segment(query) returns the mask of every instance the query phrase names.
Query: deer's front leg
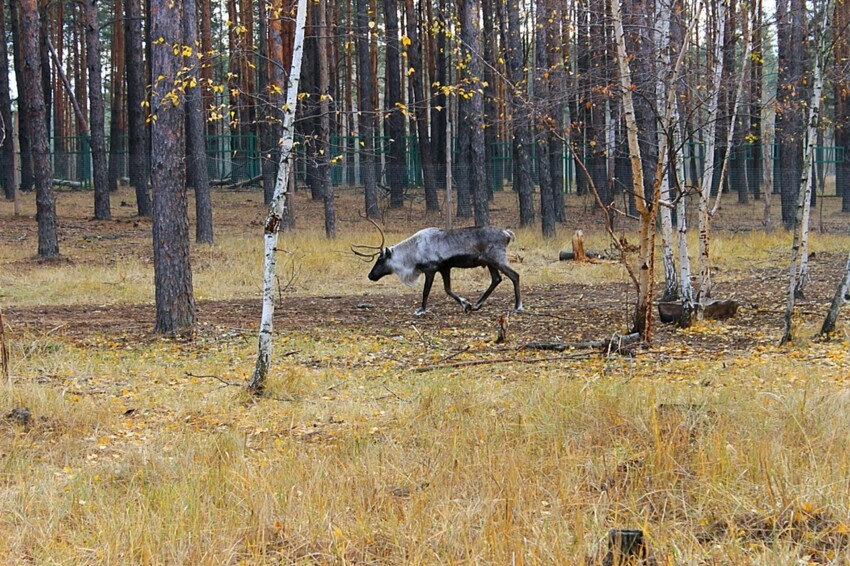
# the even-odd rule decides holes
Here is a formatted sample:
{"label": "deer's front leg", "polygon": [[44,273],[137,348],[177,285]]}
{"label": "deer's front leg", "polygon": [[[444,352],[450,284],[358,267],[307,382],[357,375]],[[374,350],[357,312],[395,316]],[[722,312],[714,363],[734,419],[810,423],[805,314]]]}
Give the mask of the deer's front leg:
{"label": "deer's front leg", "polygon": [[417,317],[423,315],[427,313],[427,302],[431,289],[434,279],[435,273],[430,271],[425,273],[425,281],[424,283],[422,300],[420,308],[414,313]]}

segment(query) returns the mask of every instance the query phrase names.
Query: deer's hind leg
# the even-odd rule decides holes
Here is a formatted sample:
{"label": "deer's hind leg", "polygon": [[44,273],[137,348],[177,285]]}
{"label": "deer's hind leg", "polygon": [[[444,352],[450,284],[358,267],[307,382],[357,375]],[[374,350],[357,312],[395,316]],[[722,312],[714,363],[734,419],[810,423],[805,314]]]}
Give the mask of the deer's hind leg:
{"label": "deer's hind leg", "polygon": [[445,268],[440,271],[443,279],[445,292],[460,304],[464,313],[470,312],[473,308],[472,304],[466,299],[453,292],[451,288],[450,268]]}

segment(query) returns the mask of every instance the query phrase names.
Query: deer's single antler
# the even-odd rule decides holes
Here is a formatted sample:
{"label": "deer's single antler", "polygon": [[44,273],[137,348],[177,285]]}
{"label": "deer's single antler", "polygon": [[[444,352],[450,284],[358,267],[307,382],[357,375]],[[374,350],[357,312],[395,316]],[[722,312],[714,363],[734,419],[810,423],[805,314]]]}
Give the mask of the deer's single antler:
{"label": "deer's single antler", "polygon": [[[353,244],[350,246],[351,250],[355,255],[373,260],[376,257],[384,250],[385,240],[385,234],[381,228],[373,219],[366,217],[361,213],[361,217],[366,218],[379,232],[381,236],[381,242],[378,246],[368,245]],[[377,250],[375,251],[367,252],[359,251],[360,250]]]}

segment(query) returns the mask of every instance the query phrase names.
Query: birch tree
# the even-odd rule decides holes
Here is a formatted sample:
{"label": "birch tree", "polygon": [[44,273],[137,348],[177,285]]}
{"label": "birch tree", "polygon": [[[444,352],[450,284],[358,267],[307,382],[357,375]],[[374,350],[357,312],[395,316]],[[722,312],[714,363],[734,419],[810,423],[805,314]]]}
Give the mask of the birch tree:
{"label": "birch tree", "polygon": [[[808,108],[805,148],[802,171],[794,220],[794,230],[784,320],[784,329],[781,344],[793,343],[795,331],[793,323],[793,313],[800,286],[800,280],[806,276],[807,268],[807,250],[809,214],[811,203],[811,194],[813,189],[812,166],[817,138],[817,129],[820,119],[823,79],[821,65],[822,56],[820,48],[814,50],[813,81],[812,93]],[[827,5],[824,12],[821,34],[826,29],[829,13]]]}
{"label": "birch tree", "polygon": [[834,331],[840,308],[847,300],[850,289],[850,257],[849,255],[844,271],[843,275],[832,301],[826,317],[819,334],[820,338],[829,338]]}
{"label": "birch tree", "polygon": [[[640,219],[640,248],[638,286],[638,298],[635,313],[633,332],[639,332],[645,341],[651,341],[651,322],[652,286],[654,274],[656,226],[656,214],[660,201],[661,185],[665,170],[668,151],[670,125],[676,99],[676,89],[667,87],[663,114],[661,118],[661,131],[666,134],[661,137],[653,181],[650,195],[645,189],[643,165],[638,135],[639,131],[632,94],[632,78],[619,1],[615,1],[611,4],[623,107],[623,114],[627,129],[627,137],[632,178],[632,189],[635,194],[635,203]],[[684,50],[681,50],[674,66],[667,70],[665,80],[669,86],[674,84],[683,60]]]}
{"label": "birch tree", "polygon": [[[11,201],[15,198],[14,173],[15,145],[12,133],[12,107],[10,94],[7,44],[4,40],[0,45],[0,121],[2,121],[2,143],[0,143],[0,182],[6,199]],[[0,35],[6,39],[5,1],[0,6]]]}
{"label": "birch tree", "polygon": [[[665,205],[659,210],[662,239],[662,256],[665,278],[665,286],[661,301],[672,301],[679,298],[679,288],[673,246],[673,232],[672,213],[670,205]],[[670,51],[672,46],[671,25],[670,19],[673,7],[660,0],[656,4],[656,20],[658,24],[656,34],[656,44],[660,49],[660,57],[662,68],[667,69],[670,64]],[[657,115],[661,115],[663,111],[662,104],[666,98],[667,86],[659,72],[657,82]],[[660,197],[665,203],[669,203],[673,200],[669,173],[665,173],[662,178],[661,183]],[[670,136],[672,132],[659,132],[659,142],[661,136]],[[669,168],[675,167],[677,163],[670,163]],[[670,85],[670,89],[675,89],[675,85]],[[685,201],[680,197],[679,201]]]}
{"label": "birch tree", "polygon": [[711,192],[714,181],[714,158],[716,147],[716,127],[717,123],[720,97],[720,84],[723,73],[723,58],[722,54],[725,34],[726,12],[726,1],[722,0],[717,6],[717,12],[714,19],[714,48],[712,56],[712,66],[707,87],[710,91],[708,103],[708,114],[706,120],[705,137],[706,141],[705,154],[706,167],[701,181],[698,205],[699,239],[698,254],[699,286],[696,299],[699,304],[711,295],[710,240],[709,232],[710,228],[710,204]]}
{"label": "birch tree", "polygon": [[296,20],[291,65],[285,106],[283,110],[282,138],[280,144],[280,160],[274,193],[264,227],[264,263],[262,315],[258,343],[258,354],[254,371],[248,385],[250,392],[259,393],[264,389],[271,363],[276,271],[276,249],[285,206],[285,193],[291,173],[292,162],[289,158],[294,142],[294,120],[303,53],[307,5],[306,0],[298,0],[296,11]]}

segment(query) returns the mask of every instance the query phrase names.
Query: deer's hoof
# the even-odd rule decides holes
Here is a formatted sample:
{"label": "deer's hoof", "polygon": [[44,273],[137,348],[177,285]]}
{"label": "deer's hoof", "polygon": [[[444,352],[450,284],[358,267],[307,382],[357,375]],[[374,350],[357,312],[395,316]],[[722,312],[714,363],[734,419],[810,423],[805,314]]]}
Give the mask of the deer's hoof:
{"label": "deer's hoof", "polygon": [[431,312],[426,309],[421,309],[421,308],[414,312],[414,316],[422,316],[429,313],[429,312]]}

